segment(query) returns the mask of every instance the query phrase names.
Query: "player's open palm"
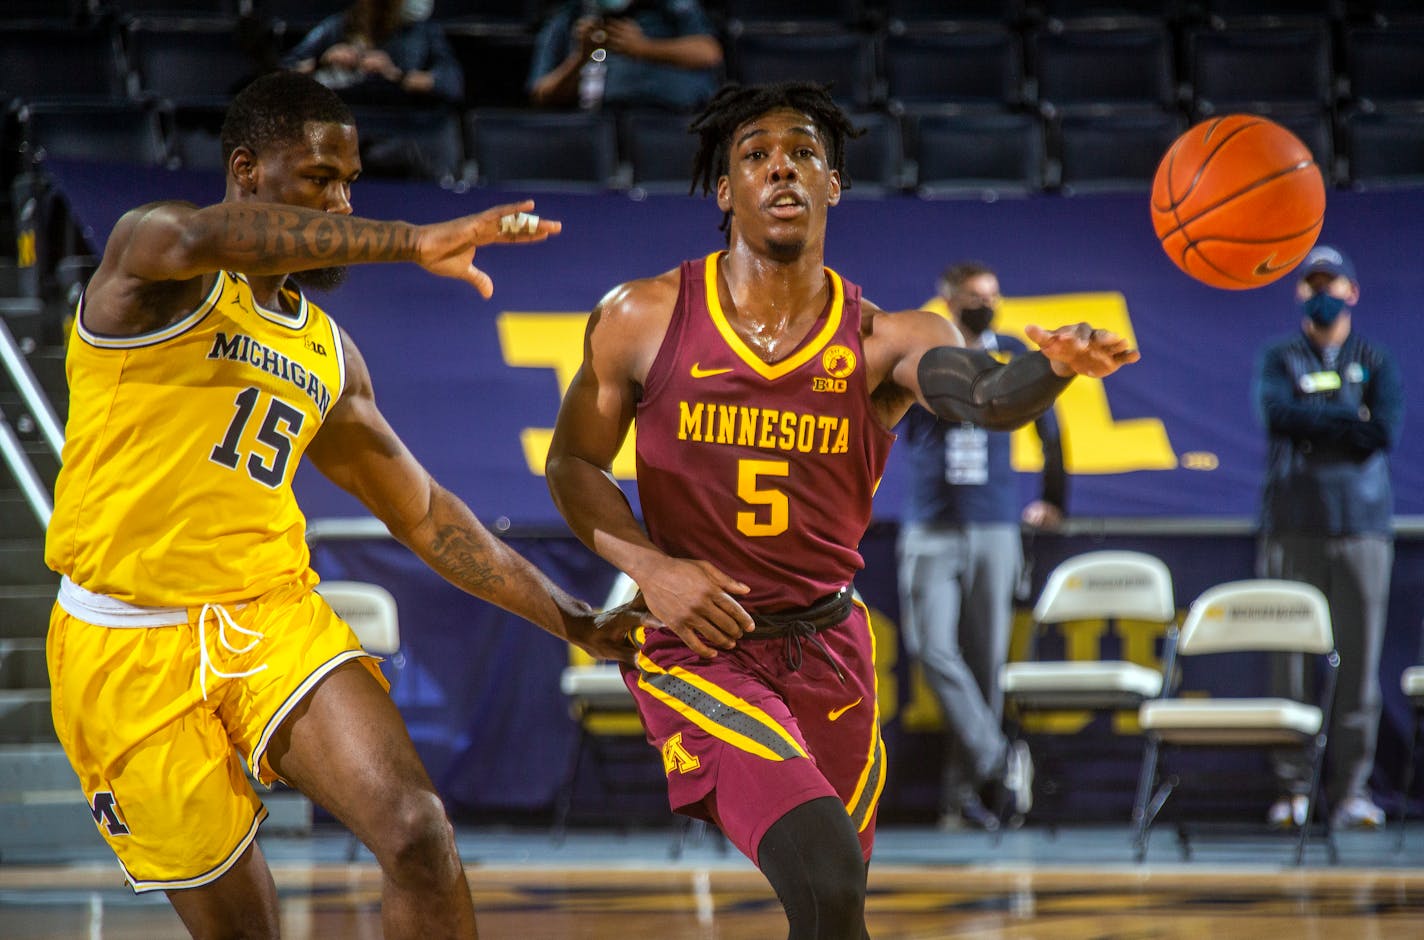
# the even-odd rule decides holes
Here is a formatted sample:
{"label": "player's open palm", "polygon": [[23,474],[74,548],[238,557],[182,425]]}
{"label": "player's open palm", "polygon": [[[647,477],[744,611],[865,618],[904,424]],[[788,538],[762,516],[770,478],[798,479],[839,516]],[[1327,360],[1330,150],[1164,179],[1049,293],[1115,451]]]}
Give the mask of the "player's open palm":
{"label": "player's open palm", "polygon": [[532,215],[533,201],[527,200],[519,203],[499,205],[479,213],[443,222],[420,226],[417,231],[416,260],[425,269],[436,275],[466,281],[488,299],[493,294],[493,283],[489,275],[473,264],[476,248],[497,242],[513,243],[542,241],[561,231],[561,223]]}
{"label": "player's open palm", "polygon": [[1033,325],[1025,327],[1025,333],[1050,360],[1066,365],[1076,374],[1099,378],[1112,374],[1122,366],[1140,360],[1140,353],[1132,347],[1127,339],[1107,330],[1094,328],[1085,322],[1048,331]]}

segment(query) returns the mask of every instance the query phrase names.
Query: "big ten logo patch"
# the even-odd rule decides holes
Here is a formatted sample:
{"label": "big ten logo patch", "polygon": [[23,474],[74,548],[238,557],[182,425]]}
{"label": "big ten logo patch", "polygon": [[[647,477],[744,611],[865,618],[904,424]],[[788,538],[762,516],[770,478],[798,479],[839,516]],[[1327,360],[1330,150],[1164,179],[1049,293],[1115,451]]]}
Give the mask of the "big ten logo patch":
{"label": "big ten logo patch", "polygon": [[[1076,662],[1095,662],[1118,659],[1159,670],[1163,667],[1159,652],[1166,624],[1125,619],[1112,622],[1102,619],[1070,621],[1054,625],[1051,632],[1040,634],[1035,645],[1032,611],[1020,610],[1015,613],[1008,656],[1009,661],[1016,662],[1034,658],[1029,651],[1036,646],[1039,659],[1061,659]],[[909,690],[901,711],[902,726],[906,731],[926,732],[943,730],[943,719],[939,704],[918,663],[911,662],[909,672]],[[1094,712],[1087,710],[1066,710],[1023,715],[1022,726],[1026,732],[1042,734],[1076,734],[1093,722]],[[1114,734],[1133,735],[1139,732],[1136,712],[1122,711],[1113,714],[1111,728]]]}
{"label": "big ten logo patch", "polygon": [[662,746],[661,751],[665,773],[669,776],[675,772],[685,774],[700,768],[700,760],[685,748],[682,741],[682,733],[679,732],[668,738]]}

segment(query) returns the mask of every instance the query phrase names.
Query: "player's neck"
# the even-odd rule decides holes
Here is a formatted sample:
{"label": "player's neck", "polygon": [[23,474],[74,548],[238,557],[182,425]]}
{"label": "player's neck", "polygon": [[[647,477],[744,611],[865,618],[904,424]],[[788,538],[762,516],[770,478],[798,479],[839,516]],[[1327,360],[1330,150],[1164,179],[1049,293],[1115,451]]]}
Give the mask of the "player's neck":
{"label": "player's neck", "polygon": [[830,299],[830,286],[818,252],[808,253],[792,262],[777,262],[750,251],[735,251],[735,245],[719,266],[719,294],[728,322],[748,346],[764,361],[776,362],[797,347],[821,315]]}

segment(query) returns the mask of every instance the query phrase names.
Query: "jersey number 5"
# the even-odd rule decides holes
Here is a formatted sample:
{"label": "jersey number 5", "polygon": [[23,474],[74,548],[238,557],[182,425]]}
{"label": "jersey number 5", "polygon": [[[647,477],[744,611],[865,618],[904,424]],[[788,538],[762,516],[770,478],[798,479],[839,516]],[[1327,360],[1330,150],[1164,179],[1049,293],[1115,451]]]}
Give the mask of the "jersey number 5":
{"label": "jersey number 5", "polygon": [[783,490],[759,487],[759,476],[789,477],[789,465],[787,461],[742,459],[738,463],[738,475],[737,494],[742,501],[753,506],[765,507],[765,521],[758,519],[759,513],[751,511],[737,513],[736,521],[737,529],[742,534],[754,537],[779,535],[787,530],[789,525],[789,498]]}
{"label": "jersey number 5", "polygon": [[[280,399],[272,396],[256,436],[257,441],[269,448],[273,454],[269,463],[256,453],[248,453],[245,467],[248,475],[258,482],[270,488],[275,488],[283,482],[293,447],[293,438],[300,432],[304,418],[303,413]],[[257,407],[261,394],[257,387],[246,387],[235,397],[236,412],[221,443],[212,448],[210,459],[230,469],[237,469],[242,457],[238,449],[245,428]]]}

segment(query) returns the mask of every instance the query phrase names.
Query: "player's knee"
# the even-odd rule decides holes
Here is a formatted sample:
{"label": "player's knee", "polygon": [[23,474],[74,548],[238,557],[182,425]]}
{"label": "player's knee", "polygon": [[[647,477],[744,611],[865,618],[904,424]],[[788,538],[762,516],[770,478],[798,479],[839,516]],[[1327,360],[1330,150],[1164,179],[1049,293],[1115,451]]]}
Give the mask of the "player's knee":
{"label": "player's knee", "polygon": [[812,891],[820,923],[859,925],[862,919],[866,892],[866,874],[863,860],[859,851],[834,853],[824,858],[812,868]]}
{"label": "player's knee", "polygon": [[375,849],[377,857],[387,874],[402,882],[444,882],[459,868],[458,854],[455,849],[453,829],[438,797],[431,792],[415,792],[398,802]]}

